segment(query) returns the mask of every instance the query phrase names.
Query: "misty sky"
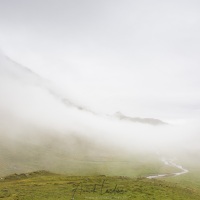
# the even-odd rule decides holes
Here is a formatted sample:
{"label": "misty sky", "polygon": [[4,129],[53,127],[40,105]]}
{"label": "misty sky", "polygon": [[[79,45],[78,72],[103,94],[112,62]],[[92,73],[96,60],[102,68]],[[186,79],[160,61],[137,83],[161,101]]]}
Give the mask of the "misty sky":
{"label": "misty sky", "polygon": [[60,87],[67,97],[95,111],[102,113],[114,113],[118,111],[132,116],[151,117],[164,119],[183,118],[195,118],[199,116],[200,106],[200,66],[200,2],[196,0],[170,0],[166,1],[156,0],[98,0],[13,0],[0,0],[0,49],[12,59],[32,70]]}

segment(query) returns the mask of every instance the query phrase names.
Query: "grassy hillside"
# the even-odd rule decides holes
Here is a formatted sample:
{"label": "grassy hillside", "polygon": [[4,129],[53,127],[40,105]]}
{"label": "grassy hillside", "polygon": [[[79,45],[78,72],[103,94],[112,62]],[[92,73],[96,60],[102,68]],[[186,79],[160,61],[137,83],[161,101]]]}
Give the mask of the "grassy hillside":
{"label": "grassy hillside", "polygon": [[145,178],[139,179],[141,178],[136,179],[124,177],[117,176],[113,177],[101,175],[102,176],[72,176],[60,175],[51,173],[44,171],[38,171],[38,172],[16,175],[18,174],[11,175],[6,177],[0,181],[0,198],[7,200],[41,200],[45,199],[52,200],[58,199],[63,200],[78,199],[76,200],[89,199],[118,199],[157,200],[185,200],[189,199],[198,200],[200,199],[200,193],[189,188],[180,187],[176,184],[164,181],[158,180],[150,180]]}
{"label": "grassy hillside", "polygon": [[200,199],[200,167],[199,162],[194,163],[197,157],[188,156],[188,162],[185,156],[180,161],[185,168],[189,169],[189,173],[181,176],[173,177],[168,177],[157,180],[142,178],[150,175],[176,172],[179,169],[164,165],[159,156],[150,152],[138,152],[130,153],[126,152],[122,149],[111,147],[94,143],[87,138],[76,135],[48,134],[41,133],[36,134],[29,133],[21,136],[14,137],[4,134],[0,134],[0,199],[10,200],[49,199],[128,199],[177,200]]}
{"label": "grassy hillside", "polygon": [[138,152],[130,153],[126,152],[122,149],[107,146],[94,143],[94,142],[80,136],[75,135],[43,134],[35,134],[28,133],[26,136],[10,137],[1,134],[0,143],[0,176],[4,176],[15,173],[27,173],[32,171],[43,170],[51,171],[57,173],[64,173],[70,175],[96,175],[103,174],[111,176],[125,176],[134,177],[145,176],[151,174],[164,173],[176,170],[171,167],[166,168],[156,155],[148,154],[147,153],[143,154]]}
{"label": "grassy hillside", "polygon": [[184,166],[184,167],[188,169],[189,171],[189,173],[180,176],[172,177],[168,177],[166,180],[181,186],[186,187],[192,188],[195,191],[200,191],[200,163],[199,156],[192,157],[192,154],[188,159],[187,154],[184,159],[183,158],[181,162]]}

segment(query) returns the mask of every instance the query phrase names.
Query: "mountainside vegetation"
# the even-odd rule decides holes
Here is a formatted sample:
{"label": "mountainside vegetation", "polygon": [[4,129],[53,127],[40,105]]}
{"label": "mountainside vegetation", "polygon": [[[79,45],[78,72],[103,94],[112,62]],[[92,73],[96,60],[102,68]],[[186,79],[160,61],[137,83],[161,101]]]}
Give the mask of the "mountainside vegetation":
{"label": "mountainside vegetation", "polygon": [[152,199],[157,200],[190,200],[188,199],[199,200],[200,198],[200,192],[188,187],[182,187],[174,183],[154,179],[138,178],[130,178],[123,176],[112,176],[112,177],[103,175],[95,176],[70,176],[54,174],[46,171],[38,171],[36,172],[29,173],[23,174],[14,174],[6,177],[0,181],[0,198],[7,200],[31,200],[46,199],[53,200],[57,199],[68,200],[75,199],[79,200],[86,199],[127,199],[148,200]]}

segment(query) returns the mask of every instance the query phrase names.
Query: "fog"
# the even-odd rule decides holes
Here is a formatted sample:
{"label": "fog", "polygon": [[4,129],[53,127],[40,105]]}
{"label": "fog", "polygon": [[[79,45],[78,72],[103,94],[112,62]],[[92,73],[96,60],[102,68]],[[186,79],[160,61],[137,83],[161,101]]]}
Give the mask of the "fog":
{"label": "fog", "polygon": [[[200,138],[199,133],[200,100],[199,57],[200,29],[199,25],[200,17],[199,11],[200,5],[199,1],[171,1],[163,2],[155,0],[151,1],[88,1],[49,1],[1,0],[0,5],[0,107],[1,137],[6,141],[4,146],[13,147],[20,140],[24,144],[46,142],[48,137],[54,141],[56,137],[61,141],[66,140],[66,151],[70,151],[71,156],[77,150],[85,155],[91,154],[95,157],[98,153],[119,154],[123,152],[150,152],[154,153],[161,152],[170,155],[192,153],[198,156]],[[60,142],[55,142],[55,146],[62,146]],[[121,113],[123,119],[118,116],[114,113]],[[154,122],[159,122],[156,126]],[[31,136],[28,140],[27,135]]]}
{"label": "fog", "polygon": [[[77,104],[77,102],[67,103],[73,101],[67,96],[52,83],[24,67],[14,62],[9,58],[1,54],[1,82],[0,86],[1,90],[1,121],[7,121],[7,127],[11,123],[19,129],[17,132],[14,127],[12,133],[13,134],[20,134],[20,128],[23,133],[23,126],[31,126],[46,130],[54,130],[55,134],[68,134],[75,133],[81,136],[85,136],[94,142],[97,141],[108,146],[113,146],[123,148],[127,150],[134,150],[138,149],[142,150],[152,150],[156,151],[161,148],[168,149],[174,148],[177,149],[185,147],[194,139],[196,144],[198,137],[198,133],[199,127],[197,118],[191,119],[182,119],[167,121],[157,125],[148,121],[134,121],[134,117],[119,118],[118,115],[109,115],[105,113],[94,112]],[[190,147],[195,148],[194,143],[190,143]],[[21,127],[17,125],[17,121],[22,124]],[[63,103],[63,98],[66,101]],[[148,119],[153,120],[153,118],[149,118]]]}

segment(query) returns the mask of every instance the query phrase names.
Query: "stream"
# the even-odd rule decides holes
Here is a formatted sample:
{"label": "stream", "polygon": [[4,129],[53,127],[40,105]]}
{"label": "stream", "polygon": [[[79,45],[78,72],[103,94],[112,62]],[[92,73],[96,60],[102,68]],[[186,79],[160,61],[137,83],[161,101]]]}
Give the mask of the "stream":
{"label": "stream", "polygon": [[161,159],[161,160],[165,165],[174,167],[180,170],[179,172],[173,173],[160,174],[147,176],[146,178],[150,179],[159,178],[168,177],[179,176],[181,175],[189,172],[190,171],[184,168],[182,168],[184,167],[175,163],[171,160],[168,160],[164,158]]}

